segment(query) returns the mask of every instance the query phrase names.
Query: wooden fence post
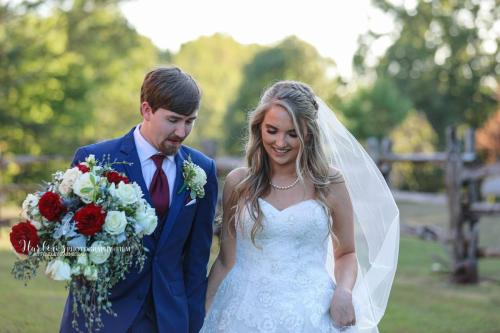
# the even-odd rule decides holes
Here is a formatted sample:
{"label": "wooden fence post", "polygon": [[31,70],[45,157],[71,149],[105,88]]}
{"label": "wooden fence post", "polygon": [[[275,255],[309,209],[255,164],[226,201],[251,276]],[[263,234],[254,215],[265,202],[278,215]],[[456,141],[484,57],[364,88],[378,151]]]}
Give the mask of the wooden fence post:
{"label": "wooden fence post", "polygon": [[468,240],[464,234],[464,204],[462,196],[462,176],[463,164],[460,143],[457,137],[456,129],[451,127],[447,129],[447,158],[445,166],[445,179],[448,198],[449,218],[449,229],[451,245],[451,251],[453,263],[453,270],[451,278],[453,282],[462,283],[477,283],[477,261],[468,259],[472,256],[472,248],[477,245],[476,241],[477,228],[471,228]]}

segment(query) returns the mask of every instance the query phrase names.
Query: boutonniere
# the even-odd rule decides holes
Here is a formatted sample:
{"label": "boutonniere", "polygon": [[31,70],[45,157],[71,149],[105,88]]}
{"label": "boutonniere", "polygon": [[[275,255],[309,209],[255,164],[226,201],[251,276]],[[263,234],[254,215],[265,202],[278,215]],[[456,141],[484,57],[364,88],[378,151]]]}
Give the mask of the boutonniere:
{"label": "boutonniere", "polygon": [[205,171],[200,167],[192,162],[190,155],[188,159],[183,162],[183,172],[184,182],[178,193],[179,194],[186,189],[191,190],[190,195],[191,199],[202,198],[205,196],[204,186],[207,181],[207,177]]}

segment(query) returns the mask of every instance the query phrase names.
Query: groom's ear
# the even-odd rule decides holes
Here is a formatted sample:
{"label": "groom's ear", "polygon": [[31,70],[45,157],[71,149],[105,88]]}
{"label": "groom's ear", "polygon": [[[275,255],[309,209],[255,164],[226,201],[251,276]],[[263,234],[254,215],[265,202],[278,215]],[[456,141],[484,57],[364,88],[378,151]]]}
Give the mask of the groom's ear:
{"label": "groom's ear", "polygon": [[141,103],[141,113],[144,119],[148,121],[150,120],[153,114],[153,111],[151,107],[147,101],[145,101]]}

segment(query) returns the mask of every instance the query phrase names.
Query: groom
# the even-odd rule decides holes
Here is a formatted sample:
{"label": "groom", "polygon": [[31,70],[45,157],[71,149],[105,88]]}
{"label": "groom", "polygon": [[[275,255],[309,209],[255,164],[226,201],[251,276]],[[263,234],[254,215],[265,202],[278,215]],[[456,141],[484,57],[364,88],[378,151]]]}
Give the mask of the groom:
{"label": "groom", "polygon": [[[73,165],[84,160],[87,155],[94,154],[98,160],[109,154],[111,160],[122,161],[132,163],[115,165],[117,171],[125,173],[130,180],[139,184],[147,200],[156,210],[158,217],[158,226],[153,234],[144,238],[148,258],[142,271],[133,268],[125,279],[113,288],[110,300],[117,317],[102,313],[104,327],[99,332],[128,333],[144,333],[149,332],[172,333],[198,332],[203,324],[206,286],[206,272],[212,237],[212,226],[217,200],[217,181],[214,161],[197,151],[182,144],[190,132],[197,117],[201,94],[198,86],[192,77],[176,67],[154,69],[146,75],[141,88],[141,107],[142,122],[122,137],[79,148],[76,152]],[[183,185],[183,162],[189,158],[206,172],[205,197],[192,200],[188,190],[179,191]],[[62,319],[60,332],[75,332],[72,327],[72,300],[71,293],[67,300]],[[82,314],[77,319],[80,330],[86,331]]]}

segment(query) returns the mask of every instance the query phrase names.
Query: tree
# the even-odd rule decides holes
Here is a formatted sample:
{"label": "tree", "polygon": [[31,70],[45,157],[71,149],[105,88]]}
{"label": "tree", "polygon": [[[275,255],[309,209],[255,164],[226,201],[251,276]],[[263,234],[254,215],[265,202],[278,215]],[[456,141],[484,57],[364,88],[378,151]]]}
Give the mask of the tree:
{"label": "tree", "polygon": [[388,132],[400,123],[404,119],[408,112],[412,107],[411,101],[401,93],[397,87],[391,79],[383,78],[378,78],[372,86],[358,88],[354,95],[346,101],[340,103],[339,107],[347,127],[359,139],[366,139],[370,137],[376,137],[381,139],[386,136]]}
{"label": "tree", "polygon": [[259,47],[255,45],[243,46],[227,35],[215,34],[209,37],[201,37],[194,41],[183,44],[179,52],[172,57],[172,62],[193,76],[202,88],[202,98],[199,115],[194,129],[188,138],[188,143],[198,147],[203,139],[210,139],[223,146],[226,131],[220,129],[226,128],[225,117],[229,106],[236,98],[237,93],[243,79],[245,79],[242,74],[243,68],[251,59]]}
{"label": "tree", "polygon": [[[139,89],[144,73],[156,62],[158,52],[151,42],[140,35],[130,27],[114,2],[83,0],[57,1],[9,3],[0,5],[0,45],[0,119],[0,148],[3,154],[9,153],[38,155],[43,154],[58,154],[70,156],[77,146],[109,137],[139,122]],[[29,177],[25,171],[21,177],[11,179],[16,182],[26,181]],[[4,181],[20,173],[14,168]],[[41,166],[38,171],[50,172],[47,167]],[[43,4],[43,15],[38,5]]]}
{"label": "tree", "polygon": [[499,32],[494,27],[500,18],[500,7],[495,5],[495,0],[469,0],[425,1],[421,0],[397,5],[387,0],[372,0],[376,6],[393,17],[396,23],[396,32],[387,34],[368,33],[361,40],[359,49],[355,58],[355,62],[358,73],[365,74],[373,68],[365,62],[370,56],[371,47],[378,40],[392,36],[395,41],[373,67],[378,75],[390,77],[407,97],[412,101],[416,109],[424,112],[444,143],[445,126],[467,123],[471,126],[479,127],[496,108],[497,102],[494,97],[500,71],[498,64],[498,48]]}
{"label": "tree", "polygon": [[[438,139],[437,135],[424,113],[419,113],[415,110],[411,110],[403,122],[391,132],[389,136],[393,143],[393,151],[400,154],[409,153],[431,153],[435,152]],[[414,191],[437,191],[443,185],[441,172],[436,166],[428,164],[400,163],[394,165],[392,173],[392,180],[395,186],[402,189]]]}
{"label": "tree", "polygon": [[246,132],[246,125],[248,112],[257,105],[260,96],[267,87],[279,80],[298,80],[309,84],[319,96],[328,101],[334,93],[334,85],[327,75],[329,67],[334,65],[333,61],[320,56],[314,47],[295,37],[289,37],[273,47],[268,47],[258,52],[252,60],[244,69],[244,80],[240,88],[235,101],[230,107],[226,119],[226,149],[232,154],[241,154],[243,149],[243,138]]}

